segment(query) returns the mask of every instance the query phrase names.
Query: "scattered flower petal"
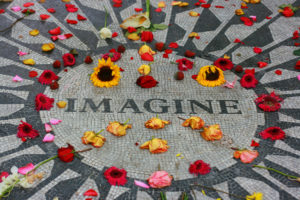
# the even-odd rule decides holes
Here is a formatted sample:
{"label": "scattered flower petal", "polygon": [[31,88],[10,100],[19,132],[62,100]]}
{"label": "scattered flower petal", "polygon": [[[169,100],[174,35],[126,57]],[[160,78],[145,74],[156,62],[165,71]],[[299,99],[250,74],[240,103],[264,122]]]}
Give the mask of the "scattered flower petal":
{"label": "scattered flower petal", "polygon": [[44,136],[43,141],[44,142],[46,143],[47,142],[53,142],[55,138],[55,136],[53,134],[49,133],[48,133]]}
{"label": "scattered flower petal", "polygon": [[18,168],[18,173],[25,175],[29,172],[34,169],[35,166],[31,163],[29,163],[23,167]]}
{"label": "scattered flower petal", "polygon": [[50,118],[50,123],[53,125],[57,125],[63,121],[58,119],[52,118],[51,120]]}

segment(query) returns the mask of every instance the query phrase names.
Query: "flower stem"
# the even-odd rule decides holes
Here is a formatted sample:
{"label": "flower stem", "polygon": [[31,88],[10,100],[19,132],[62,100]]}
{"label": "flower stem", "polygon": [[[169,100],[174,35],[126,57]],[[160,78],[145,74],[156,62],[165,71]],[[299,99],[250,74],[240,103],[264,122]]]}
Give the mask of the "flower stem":
{"label": "flower stem", "polygon": [[150,19],[150,0],[146,0],[146,14]]}
{"label": "flower stem", "polygon": [[129,118],[123,123],[124,127],[130,120],[130,118]]}
{"label": "flower stem", "polygon": [[272,171],[273,171],[287,177],[291,178],[295,178],[296,179],[300,177],[298,177],[286,174],[278,170],[271,168],[258,165],[253,165],[253,167],[255,167],[265,169]]}
{"label": "flower stem", "polygon": [[103,7],[105,8],[105,23],[104,27],[108,26],[107,25],[107,20],[108,12],[106,8],[107,7]]}
{"label": "flower stem", "polygon": [[13,185],[8,188],[0,195],[0,199],[3,197],[8,197],[13,189],[16,185],[19,181],[20,183],[20,179],[17,179],[13,184]]}
{"label": "flower stem", "polygon": [[214,190],[215,191],[224,193],[230,196],[231,196],[241,199],[246,199],[246,198],[241,196],[226,192],[226,191],[221,190],[206,186],[198,184],[195,184],[190,186],[197,186],[207,189]]}
{"label": "flower stem", "polygon": [[58,155],[56,155],[54,156],[49,158],[41,162],[36,166],[34,167],[35,168],[26,173],[26,176],[33,171],[37,169],[44,164],[58,157]]}
{"label": "flower stem", "polygon": [[92,148],[88,148],[83,150],[77,151],[74,152],[76,153],[81,153],[92,150]]}
{"label": "flower stem", "polygon": [[104,129],[102,129],[98,132],[94,134],[97,135],[101,134],[100,133],[104,131]]}
{"label": "flower stem", "polygon": [[187,120],[185,118],[179,117],[178,118],[182,120]]}

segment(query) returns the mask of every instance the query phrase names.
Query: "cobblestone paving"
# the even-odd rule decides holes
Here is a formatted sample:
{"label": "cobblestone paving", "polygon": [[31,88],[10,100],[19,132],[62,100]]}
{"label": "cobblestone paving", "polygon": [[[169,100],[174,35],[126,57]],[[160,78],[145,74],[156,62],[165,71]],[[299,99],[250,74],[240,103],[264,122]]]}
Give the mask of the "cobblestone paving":
{"label": "cobblestone paving", "polygon": [[[35,187],[29,190],[15,189],[8,199],[19,200],[29,199],[34,200],[51,199],[58,197],[63,200],[70,199],[85,199],[82,195],[87,189],[94,188],[100,195],[100,199],[159,199],[161,191],[165,192],[168,199],[181,199],[184,191],[190,199],[236,199],[219,192],[205,190],[206,196],[201,192],[201,188],[191,188],[190,185],[196,183],[217,188],[232,193],[244,196],[257,192],[263,192],[266,200],[293,200],[300,199],[300,184],[280,175],[263,170],[250,168],[252,164],[244,164],[232,158],[233,152],[226,144],[229,140],[234,146],[250,148],[252,138],[261,144],[255,148],[260,154],[254,163],[275,168],[300,177],[299,161],[300,151],[300,86],[294,66],[299,57],[294,56],[293,52],[296,48],[291,34],[300,27],[300,11],[292,18],[283,18],[277,11],[279,5],[287,2],[300,7],[300,1],[286,0],[264,0],[259,4],[249,4],[245,14],[257,16],[257,20],[252,27],[245,26],[233,12],[240,6],[241,0],[209,0],[211,8],[194,7],[182,8],[168,6],[160,13],[154,12],[159,1],[152,0],[152,23],[171,24],[167,30],[155,32],[155,40],[166,43],[177,42],[180,47],[173,52],[168,59],[162,58],[162,52],[155,56],[155,62],[152,66],[152,74],[159,82],[159,86],[151,89],[141,89],[134,84],[138,76],[137,69],[142,63],[136,50],[143,43],[129,41],[125,38],[119,25],[124,19],[135,13],[134,8],[146,8],[142,0],[125,0],[120,8],[112,7],[112,1],[104,0],[80,0],[72,1],[79,9],[78,13],[89,19],[72,26],[64,21],[68,19],[76,18],[77,13],[67,13],[63,2],[56,0],[46,0],[45,4],[35,2],[36,13],[19,22],[10,30],[0,33],[0,171],[7,171],[14,165],[23,166],[30,162],[37,163],[55,154],[58,147],[71,143],[77,149],[85,148],[80,139],[83,133],[88,130],[96,131],[106,127],[109,121],[126,121],[129,117],[133,126],[125,137],[117,138],[108,133],[102,133],[108,140],[102,148],[82,154],[82,158],[66,164],[55,160],[44,166],[42,170],[48,172],[45,178]],[[233,89],[203,87],[190,77],[198,72],[200,67],[211,63],[225,54],[231,56],[233,62],[247,69],[255,68],[259,83],[256,88],[247,90],[238,85]],[[117,48],[121,43],[127,48],[126,52],[117,64],[124,69],[119,86],[109,89],[95,88],[88,78],[101,55],[112,48]],[[210,143],[204,141],[200,136],[198,131],[189,131],[180,125],[182,121],[178,117],[186,118],[193,115],[201,116],[208,124],[220,124],[227,141]],[[55,143],[43,143],[41,137],[23,143],[15,137],[18,124],[22,120],[30,123],[44,135],[44,124],[52,118],[62,119],[62,123],[54,127]],[[171,186],[164,189],[147,189],[137,188],[134,184],[134,180],[146,180],[152,172],[160,168],[167,171],[175,177]],[[253,100],[260,94],[272,92],[276,92],[285,100],[279,112],[265,113],[258,109]],[[185,73],[185,79],[180,82],[174,80],[173,75],[178,68],[169,62],[183,57],[186,48],[196,52],[195,68]],[[56,72],[60,78],[60,89],[55,91],[28,77],[28,72],[33,69],[39,73],[48,68]],[[49,111],[36,112],[34,102],[35,95],[42,92],[58,101],[68,101],[68,106],[64,109],[53,108]],[[129,180],[125,186],[109,186],[102,173],[111,166],[127,169]],[[149,140],[153,136],[166,139],[170,145],[170,150],[163,154],[153,155],[135,145]],[[72,39],[55,42],[56,49],[49,54],[40,50],[41,44],[51,42],[47,31],[58,26],[62,27],[63,33],[73,33]],[[28,2],[23,0],[15,0],[11,3],[0,3],[0,7],[7,11],[0,15],[0,29],[4,28],[23,15],[19,12],[13,12],[9,8]],[[52,63],[74,48],[80,53],[76,58],[76,65],[66,72],[62,69],[53,69]],[[261,139],[258,133],[268,127],[279,126],[288,134],[284,140],[270,141]],[[194,177],[187,171],[190,163],[200,159],[211,165],[212,171],[207,175]],[[162,130],[150,131],[144,127],[144,122],[157,114],[173,123]],[[108,27],[114,32],[118,32],[119,36],[110,40],[100,40],[98,30],[104,26],[104,6],[109,10]],[[50,6],[57,10],[45,23],[40,21],[39,14],[45,14]],[[23,65],[22,60],[33,57],[37,64],[33,67]],[[242,76],[232,71],[226,71],[225,76],[228,81],[233,81],[236,76]],[[94,62],[91,66],[82,62],[87,54],[92,55]],[[262,69],[255,67],[257,62],[262,60],[269,62],[268,66]],[[201,40],[187,38],[191,31],[199,33]],[[32,29],[37,29],[41,32],[36,38],[27,33]],[[23,82],[15,83],[10,80],[17,74],[23,78]],[[194,18],[188,16],[190,10],[198,11],[201,16]],[[264,49],[261,54],[252,53],[254,45]],[[31,53],[22,57],[17,56],[18,50]],[[246,45],[234,43],[235,38],[241,39]],[[96,106],[107,99],[109,106]],[[274,74],[279,68],[282,72],[281,76]],[[221,10],[216,5],[225,6]]]}

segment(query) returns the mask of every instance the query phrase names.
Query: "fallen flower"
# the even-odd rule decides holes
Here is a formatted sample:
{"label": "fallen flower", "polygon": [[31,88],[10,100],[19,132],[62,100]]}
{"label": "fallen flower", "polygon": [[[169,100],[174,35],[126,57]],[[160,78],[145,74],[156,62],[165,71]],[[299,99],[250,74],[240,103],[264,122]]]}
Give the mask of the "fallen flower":
{"label": "fallen flower", "polygon": [[91,64],[93,61],[94,60],[90,57],[92,56],[87,55],[84,61],[86,64]]}
{"label": "fallen flower", "polygon": [[41,48],[43,50],[41,51],[48,52],[52,51],[55,47],[56,46],[52,43],[45,43],[47,44],[43,44]]}
{"label": "fallen flower", "polygon": [[137,79],[136,84],[143,88],[151,88],[156,86],[159,82],[155,80],[152,76],[148,75],[144,75],[146,76],[141,76]]}
{"label": "fallen flower", "polygon": [[154,117],[149,120],[145,122],[145,127],[151,129],[162,129],[165,127],[166,123],[167,125],[171,123],[170,121],[161,120],[161,119],[157,117]]}
{"label": "fallen flower", "polygon": [[149,184],[152,188],[163,188],[171,185],[171,184],[173,177],[169,175],[166,171],[157,171],[153,173],[152,173],[150,177],[147,179]]}
{"label": "fallen flower", "polygon": [[122,186],[126,184],[127,183],[127,179],[126,178],[127,174],[126,170],[117,168],[113,166],[109,168],[104,172],[104,177],[105,177],[109,184],[114,185]]}
{"label": "fallen flower", "polygon": [[54,100],[53,98],[49,98],[49,97],[41,93],[40,93],[36,95],[35,101],[36,109],[37,111],[44,110],[50,110],[53,106]]}
{"label": "fallen flower", "polygon": [[35,60],[33,59],[25,59],[24,61],[23,59],[23,64],[27,65],[31,65],[31,66],[35,65]]}
{"label": "fallen flower", "polygon": [[209,141],[220,140],[223,136],[223,134],[221,130],[220,129],[220,125],[218,124],[213,124],[215,125],[210,125],[207,127],[203,127],[204,131],[200,132],[201,136],[207,141]]}
{"label": "fallen flower", "polygon": [[46,143],[47,142],[53,142],[55,138],[55,136],[53,134],[47,133],[44,137],[42,141]]}
{"label": "fallen flower", "polygon": [[249,150],[245,149],[243,150],[238,150],[234,152],[234,158],[242,160],[240,161],[247,164],[248,163],[249,163],[253,162],[255,158],[257,158],[259,154],[258,151],[254,150]]}
{"label": "fallen flower", "polygon": [[184,55],[189,58],[192,58],[197,54],[189,50],[186,50]]}
{"label": "fallen flower", "polygon": [[87,131],[85,132],[83,137],[81,139],[83,144],[90,144],[96,148],[101,148],[104,144],[106,142],[106,138],[100,134],[100,133],[105,130],[104,129],[100,130],[100,131],[96,133],[93,131]]}
{"label": "fallen flower", "polygon": [[142,57],[143,54],[148,53],[149,55],[153,55],[157,53],[151,49],[148,45],[145,44],[141,46],[138,52],[140,56],[141,55]]}
{"label": "fallen flower", "polygon": [[244,25],[248,26],[252,26],[253,25],[253,21],[249,18],[245,17],[240,17],[240,20],[244,22]]}
{"label": "fallen flower", "polygon": [[194,162],[195,163],[190,164],[189,171],[191,174],[197,175],[201,174],[199,175],[204,175],[209,173],[211,169],[209,164],[208,164],[201,160],[198,160]]}
{"label": "fallen flower", "polygon": [[43,21],[48,19],[49,17],[50,19],[50,15],[44,14],[40,14],[40,19],[43,20]]}
{"label": "fallen flower", "polygon": [[255,88],[258,83],[257,79],[256,79],[254,74],[250,73],[245,73],[241,79],[240,78],[240,83],[242,87],[247,88]]}
{"label": "fallen flower", "polygon": [[259,108],[266,112],[273,112],[279,110],[281,107],[280,101],[281,102],[284,100],[275,94],[275,92],[272,92],[269,94],[263,94],[258,97],[255,101]]}
{"label": "fallen flower", "polygon": [[178,44],[176,42],[172,42],[169,44],[169,48],[176,48],[174,49],[178,48]]}
{"label": "fallen flower", "polygon": [[197,76],[196,77],[194,76],[191,78],[196,78],[197,82],[203,86],[208,87],[214,87],[219,86],[225,83],[226,82],[224,76],[223,71],[219,68],[215,66],[211,65],[212,66],[205,66],[201,67]]}
{"label": "fallen flower", "polygon": [[20,123],[18,127],[17,137],[20,138],[29,138],[33,139],[39,136],[39,132],[36,130],[32,128],[32,125],[23,121],[21,121],[21,125]]}
{"label": "fallen flower", "polygon": [[205,122],[204,121],[202,118],[196,116],[192,116],[194,117],[191,117],[185,120],[182,124],[183,127],[190,127],[194,130],[198,130],[204,127]]}
{"label": "fallen flower", "polygon": [[192,69],[193,67],[194,62],[193,64],[193,62],[185,58],[180,59],[176,60],[176,63],[178,63],[178,70],[183,71],[187,71],[188,69]]}
{"label": "fallen flower", "polygon": [[258,47],[254,47],[253,49],[254,53],[259,54],[262,52],[262,49]]}
{"label": "fallen flower", "polygon": [[69,12],[74,13],[72,12],[77,12],[78,10],[78,9],[75,5],[71,4],[65,4],[66,10]]}
{"label": "fallen flower", "polygon": [[76,61],[76,60],[73,54],[69,53],[65,53],[62,57],[64,63],[64,67],[68,66],[72,66],[75,65]]}
{"label": "fallen flower", "polygon": [[141,41],[150,43],[151,41],[152,43],[153,37],[153,33],[150,31],[143,31],[141,34]]}
{"label": "fallen flower", "polygon": [[269,138],[273,140],[280,140],[285,138],[285,133],[280,127],[276,127],[276,126],[274,127],[270,127],[266,129],[259,133],[259,134],[262,138],[263,139],[267,139]]}
{"label": "fallen flower", "polygon": [[56,28],[49,30],[48,33],[52,35],[57,35],[61,34],[61,28],[60,27],[56,27]]}
{"label": "fallen flower", "polygon": [[106,129],[109,132],[116,136],[122,136],[126,135],[126,129],[131,129],[132,127],[132,125],[130,124],[126,124],[129,122],[129,118],[125,123],[121,123],[116,121],[112,122],[109,122],[109,124]]}
{"label": "fallen flower", "polygon": [[218,58],[214,63],[214,65],[224,71],[227,70],[231,70],[234,66],[231,60],[223,58]]}
{"label": "fallen flower", "polygon": [[252,139],[251,144],[250,146],[255,147],[259,147],[260,145],[260,144],[253,140]]}
{"label": "fallen flower", "polygon": [[140,146],[140,149],[149,149],[150,152],[154,154],[166,152],[168,149],[170,147],[166,144],[169,143],[165,140],[158,138],[152,138],[151,140],[144,143]]}
{"label": "fallen flower", "polygon": [[68,145],[67,147],[62,147],[57,150],[57,155],[60,160],[64,162],[72,162],[74,159],[74,155],[75,151],[73,150],[75,150],[73,146],[69,144]]}
{"label": "fallen flower", "polygon": [[52,71],[50,70],[44,70],[43,72],[38,79],[39,82],[44,85],[44,84],[46,85],[50,85],[54,80],[58,80],[59,77]]}
{"label": "fallen flower", "polygon": [[257,63],[257,64],[259,68],[263,68],[268,65],[268,63],[260,61],[258,62]]}
{"label": "fallen flower", "polygon": [[138,72],[143,75],[147,75],[151,72],[151,68],[150,65],[146,65],[145,64],[141,65],[138,69]]}

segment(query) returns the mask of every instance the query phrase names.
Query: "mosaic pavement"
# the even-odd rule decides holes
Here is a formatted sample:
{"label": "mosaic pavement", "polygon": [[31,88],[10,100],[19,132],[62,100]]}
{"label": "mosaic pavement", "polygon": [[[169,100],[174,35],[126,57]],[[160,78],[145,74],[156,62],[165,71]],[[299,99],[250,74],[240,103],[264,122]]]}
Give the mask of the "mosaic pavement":
{"label": "mosaic pavement", "polygon": [[[86,17],[87,21],[72,25],[65,23],[65,18],[75,18],[77,13],[67,13],[62,1],[46,0],[45,4],[36,2],[33,8],[38,12],[17,23],[11,30],[0,33],[0,171],[8,171],[13,165],[23,166],[30,162],[37,163],[55,154],[57,149],[69,142],[77,149],[86,148],[79,139],[86,130],[99,130],[107,125],[109,121],[125,121],[130,117],[133,127],[126,136],[117,139],[106,131],[103,135],[108,139],[103,148],[83,153],[81,159],[76,159],[70,163],[65,163],[55,160],[43,166],[42,170],[48,172],[45,178],[34,188],[28,190],[18,189],[14,190],[9,198],[15,200],[28,199],[37,200],[58,198],[63,199],[84,199],[82,195],[88,188],[93,188],[100,193],[100,199],[158,199],[161,191],[165,192],[168,199],[181,199],[183,190],[190,199],[235,199],[214,191],[206,190],[207,197],[203,195],[200,188],[191,189],[190,185],[196,183],[217,188],[244,196],[257,192],[263,192],[266,200],[293,200],[300,199],[300,185],[280,175],[263,170],[250,168],[252,164],[244,164],[232,158],[233,151],[222,143],[208,143],[202,139],[197,131],[189,131],[180,125],[181,121],[177,117],[187,117],[193,115],[199,115],[209,124],[219,123],[224,133],[235,147],[249,147],[253,138],[260,143],[260,147],[255,147],[261,154],[253,163],[279,169],[300,177],[300,86],[294,66],[298,58],[292,53],[296,48],[290,34],[300,26],[300,11],[293,18],[284,18],[277,12],[279,4],[290,3],[300,7],[300,1],[286,0],[263,0],[261,4],[251,5],[245,10],[247,15],[257,16],[257,22],[251,27],[244,26],[234,12],[240,4],[240,0],[208,0],[212,5],[210,9],[198,8],[184,8],[167,6],[161,13],[152,12],[152,23],[171,24],[167,30],[155,32],[155,40],[167,43],[176,42],[181,46],[171,54],[169,60],[162,58],[162,54],[155,55],[155,62],[152,66],[152,74],[159,82],[158,87],[146,90],[136,86],[135,82],[138,76],[137,68],[142,64],[136,49],[143,43],[127,41],[118,24],[134,13],[134,8],[145,7],[141,0],[125,0],[121,8],[114,8],[109,0],[80,0],[72,1],[79,9],[78,13]],[[256,88],[247,90],[238,86],[231,90],[224,88],[205,88],[189,77],[198,72],[200,67],[211,63],[225,54],[231,56],[234,63],[250,69],[256,66],[257,61],[266,60],[270,65],[262,69],[256,68],[256,78],[260,81]],[[109,89],[101,89],[93,87],[88,76],[92,71],[100,54],[120,45],[126,46],[126,52],[117,64],[124,69],[119,86]],[[20,120],[27,121],[44,136],[44,124],[52,118],[62,119],[62,123],[53,127],[56,138],[54,143],[42,143],[42,137],[22,143],[15,135]],[[173,175],[174,179],[171,186],[161,190],[136,188],[133,180],[146,180],[152,172],[157,170],[158,166]],[[275,91],[285,100],[280,111],[273,113],[265,113],[257,109],[253,101],[260,94]],[[180,82],[174,80],[173,75],[178,69],[169,62],[183,57],[185,48],[197,52],[194,68],[185,73],[186,78]],[[39,73],[46,69],[51,69],[60,76],[60,89],[55,91],[40,84],[37,80],[28,78],[28,72],[33,69]],[[147,151],[140,150],[135,144],[149,140],[152,136],[161,137],[169,141],[170,148],[165,154],[152,155]],[[68,101],[67,109],[59,109],[55,107],[49,111],[36,112],[34,104],[35,95],[42,92],[54,99]],[[102,173],[111,165],[127,169],[129,180],[123,187],[109,186]],[[51,42],[47,31],[58,26],[62,27],[63,32],[73,34],[72,39],[55,42],[56,48],[51,54],[40,52],[41,43]],[[79,51],[75,66],[66,72],[61,69],[53,69],[52,63],[73,48]],[[0,15],[0,29],[4,28],[23,15],[9,10],[12,6],[25,4],[25,0],[14,0],[14,3],[0,3],[0,8],[6,9],[6,13]],[[266,128],[275,125],[280,126],[287,134],[286,139],[277,141],[261,140],[258,133]],[[207,175],[195,177],[188,173],[189,164],[200,159],[211,165],[212,171]],[[162,118],[172,121],[172,125],[158,131],[150,131],[144,127],[144,122],[157,114]],[[104,26],[105,6],[109,11],[108,28],[121,34],[111,40],[101,40],[98,35],[98,30]],[[39,14],[47,13],[46,8],[54,7],[57,11],[45,22],[39,21]],[[34,67],[24,65],[21,60],[33,57],[37,62]],[[229,82],[242,75],[226,71],[225,76]],[[94,62],[93,66],[83,63],[84,57],[89,54],[93,56]],[[198,19],[187,16],[190,9],[202,14]],[[15,83],[10,80],[16,73],[25,80],[20,83]],[[191,31],[199,33],[201,40],[187,38]],[[36,38],[27,33],[32,29],[38,29],[41,33]],[[262,54],[254,54],[252,49],[255,45],[263,49]],[[17,56],[18,50],[31,53],[22,57]],[[246,45],[233,43],[235,38],[241,39]],[[159,0],[151,0],[153,12]],[[283,74],[279,77],[273,72],[279,68]],[[216,8],[215,5],[222,5],[224,9]],[[179,152],[184,158],[176,157]]]}

